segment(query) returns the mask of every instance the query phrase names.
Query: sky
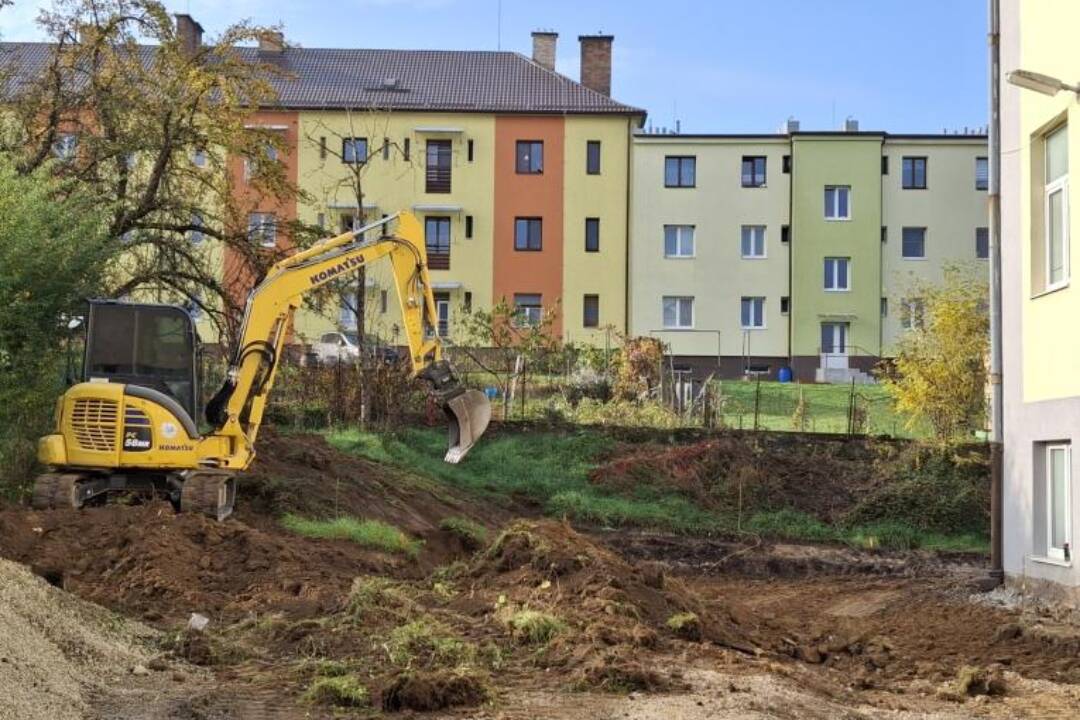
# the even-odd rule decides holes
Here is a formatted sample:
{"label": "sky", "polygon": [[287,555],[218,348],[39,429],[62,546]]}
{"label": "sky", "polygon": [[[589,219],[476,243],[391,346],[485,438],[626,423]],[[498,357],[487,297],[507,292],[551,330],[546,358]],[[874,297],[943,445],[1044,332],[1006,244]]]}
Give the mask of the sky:
{"label": "sky", "polygon": [[[789,116],[801,120],[803,130],[837,129],[848,116],[858,119],[861,129],[908,133],[954,131],[987,125],[986,0],[459,0],[167,0],[172,12],[189,12],[212,37],[237,20],[283,26],[287,41],[305,47],[348,47],[507,50],[531,55],[531,31],[541,29],[558,31],[557,71],[577,80],[579,73],[579,34],[614,34],[612,95],[618,100],[648,110],[651,125],[695,133],[775,133]],[[0,40],[43,40],[34,21],[40,8],[51,5],[51,0],[15,0],[14,6],[0,10]]]}

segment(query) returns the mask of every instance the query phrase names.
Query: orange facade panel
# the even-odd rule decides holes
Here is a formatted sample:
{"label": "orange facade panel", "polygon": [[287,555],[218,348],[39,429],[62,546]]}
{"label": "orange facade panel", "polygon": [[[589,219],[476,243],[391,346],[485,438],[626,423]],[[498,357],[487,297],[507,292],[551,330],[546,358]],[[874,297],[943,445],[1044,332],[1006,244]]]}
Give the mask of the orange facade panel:
{"label": "orange facade panel", "polygon": [[[495,124],[493,299],[513,303],[516,295],[539,295],[544,309],[555,308],[562,300],[563,257],[564,119],[559,117],[497,116]],[[562,335],[562,312],[554,320],[552,331],[557,337]]]}

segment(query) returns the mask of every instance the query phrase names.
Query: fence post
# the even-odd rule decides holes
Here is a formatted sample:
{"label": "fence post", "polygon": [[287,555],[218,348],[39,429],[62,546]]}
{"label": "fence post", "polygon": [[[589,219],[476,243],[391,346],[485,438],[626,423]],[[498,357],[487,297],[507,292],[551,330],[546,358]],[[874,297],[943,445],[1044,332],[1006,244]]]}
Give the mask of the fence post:
{"label": "fence post", "polygon": [[761,387],[760,374],[756,381],[755,389],[754,408],[754,413],[753,430],[756,431],[759,429],[760,395],[761,391]]}
{"label": "fence post", "polygon": [[852,377],[849,395],[848,422],[848,429],[847,434],[850,436],[854,434],[854,416],[855,412],[854,408],[855,398],[855,379]]}

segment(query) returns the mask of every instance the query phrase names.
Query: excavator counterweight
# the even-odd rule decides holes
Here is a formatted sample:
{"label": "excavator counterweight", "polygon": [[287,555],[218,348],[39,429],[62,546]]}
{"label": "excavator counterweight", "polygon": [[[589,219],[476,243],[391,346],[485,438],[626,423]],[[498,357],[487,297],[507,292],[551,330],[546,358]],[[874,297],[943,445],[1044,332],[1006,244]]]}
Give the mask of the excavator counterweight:
{"label": "excavator counterweight", "polygon": [[204,410],[209,429],[200,429],[197,421],[196,333],[190,316],[182,307],[92,300],[88,319],[84,380],[68,389],[57,404],[55,431],[39,441],[38,458],[50,470],[36,481],[31,502],[37,508],[80,507],[96,497],[138,488],[168,495],[181,510],[202,513],[223,521],[233,510],[236,494],[236,474],[248,468],[255,455],[255,442],[295,310],[307,294],[381,258],[389,259],[397,292],[412,373],[429,382],[449,422],[449,446],[444,460],[457,464],[487,429],[491,413],[486,395],[463,386],[442,354],[442,342],[435,331],[438,323],[421,226],[413,214],[404,212],[322,241],[275,263],[247,298],[238,347],[221,387]]}

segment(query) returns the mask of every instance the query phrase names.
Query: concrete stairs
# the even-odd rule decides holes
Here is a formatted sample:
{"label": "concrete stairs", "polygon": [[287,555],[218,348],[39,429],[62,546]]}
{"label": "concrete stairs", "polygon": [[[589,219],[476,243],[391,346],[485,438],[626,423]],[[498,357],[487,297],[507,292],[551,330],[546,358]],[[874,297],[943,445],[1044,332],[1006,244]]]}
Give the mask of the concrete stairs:
{"label": "concrete stairs", "polygon": [[818,367],[815,373],[815,381],[819,383],[836,384],[843,384],[850,385],[853,381],[857,385],[868,385],[877,384],[873,376],[863,371],[856,368],[822,368]]}

